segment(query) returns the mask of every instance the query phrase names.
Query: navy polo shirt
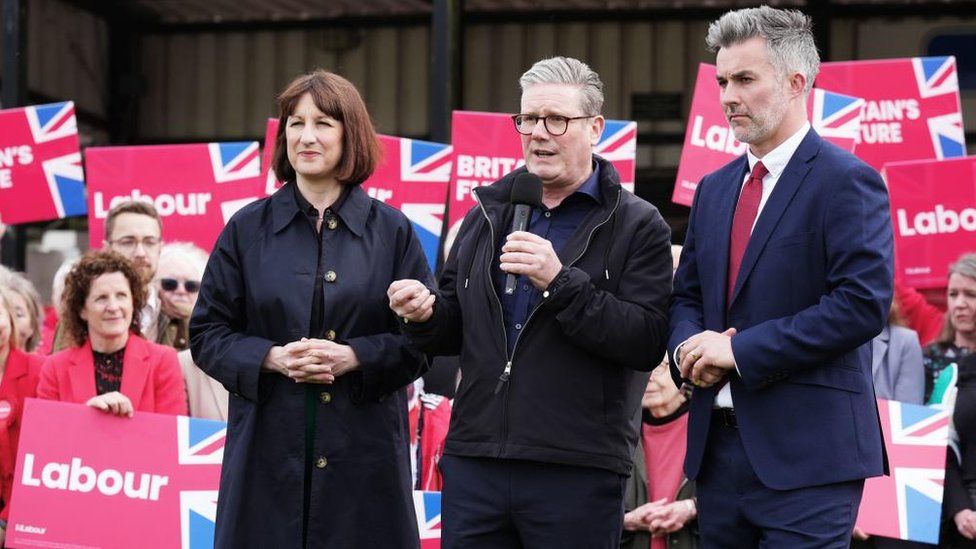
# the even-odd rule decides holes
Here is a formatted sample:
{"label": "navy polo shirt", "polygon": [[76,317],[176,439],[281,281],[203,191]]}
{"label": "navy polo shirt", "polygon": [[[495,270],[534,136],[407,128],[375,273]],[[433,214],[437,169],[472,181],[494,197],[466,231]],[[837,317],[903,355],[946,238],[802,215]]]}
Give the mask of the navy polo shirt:
{"label": "navy polo shirt", "polygon": [[[599,186],[599,165],[594,162],[594,168],[590,177],[571,195],[563,199],[561,203],[553,209],[549,209],[544,206],[533,208],[527,231],[550,241],[557,255],[590,213],[602,203],[602,199]],[[507,335],[508,353],[511,358],[516,341],[530,314],[541,298],[541,291],[535,288],[527,277],[521,275],[517,279],[516,291],[511,295],[504,294],[506,273],[497,267],[508,232],[503,235],[496,248],[495,286],[501,302],[505,327]]]}

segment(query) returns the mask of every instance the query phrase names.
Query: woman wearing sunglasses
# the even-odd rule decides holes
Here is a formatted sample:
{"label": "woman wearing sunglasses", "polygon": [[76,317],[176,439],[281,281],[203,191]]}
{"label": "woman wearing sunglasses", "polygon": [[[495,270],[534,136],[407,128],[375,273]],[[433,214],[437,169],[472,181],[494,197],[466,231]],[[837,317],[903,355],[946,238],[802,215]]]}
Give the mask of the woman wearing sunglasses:
{"label": "woman wearing sunglasses", "polygon": [[161,305],[157,324],[161,339],[167,344],[176,348],[185,383],[190,416],[227,422],[228,393],[221,383],[204,372],[194,363],[188,347],[188,330],[189,318],[199,294],[200,284],[209,255],[200,248],[190,243],[174,242],[164,245],[161,252],[155,281]]}
{"label": "woman wearing sunglasses", "polygon": [[160,257],[155,279],[155,283],[160,301],[160,310],[156,324],[159,332],[158,342],[180,351],[189,348],[188,322],[200,288],[200,282],[208,257],[205,251],[190,243],[179,242],[165,244],[160,252]]}

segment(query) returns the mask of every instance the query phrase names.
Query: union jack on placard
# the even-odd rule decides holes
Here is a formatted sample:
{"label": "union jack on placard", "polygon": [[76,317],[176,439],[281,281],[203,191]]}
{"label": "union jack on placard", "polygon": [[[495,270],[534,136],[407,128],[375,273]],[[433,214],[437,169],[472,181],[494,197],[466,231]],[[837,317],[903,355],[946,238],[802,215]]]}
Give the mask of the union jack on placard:
{"label": "union jack on placard", "polygon": [[219,466],[222,461],[227,429],[224,422],[179,416],[177,420],[178,450],[178,462],[182,465],[214,464]]}
{"label": "union jack on placard", "polygon": [[77,134],[77,126],[73,101],[26,107],[25,110],[34,142],[38,144]]}
{"label": "union jack on placard", "polygon": [[857,139],[860,132],[860,127],[865,101],[861,98],[830,92],[818,88],[813,90],[811,121],[814,129],[821,137],[832,138]]}
{"label": "union jack on placard", "polygon": [[918,85],[919,94],[923,99],[939,95],[958,92],[958,80],[955,57],[948,56],[946,57],[921,57],[912,59],[915,77]]}
{"label": "union jack on placard", "polygon": [[73,153],[60,157],[51,159],[43,162],[42,166],[52,199],[59,218],[83,215],[87,213],[84,179],[84,173],[81,163],[81,153]]}
{"label": "union jack on placard", "polygon": [[450,145],[403,138],[400,142],[401,181],[446,182],[450,181],[452,166],[452,149]]}
{"label": "union jack on placard", "polygon": [[945,475],[945,461],[948,435],[949,415],[947,411],[916,405],[883,400],[879,400],[878,404],[889,460],[890,476],[868,479],[860,514],[867,515],[868,523],[860,524],[868,533],[928,543],[938,543]]}
{"label": "union jack on placard", "polygon": [[247,142],[210,143],[209,148],[214,177],[217,183],[260,177],[260,158],[258,142]]}
{"label": "union jack on placard", "polygon": [[927,120],[934,149],[938,159],[966,156],[965,135],[961,114],[956,112],[944,115],[931,117]]}
{"label": "union jack on placard", "polygon": [[210,549],[214,547],[216,512],[217,508],[218,491],[214,490],[196,491],[186,491],[180,492],[181,549]]}
{"label": "union jack on placard", "polygon": [[605,128],[602,137],[594,149],[595,153],[607,160],[612,161],[620,159],[632,160],[636,152],[637,130],[637,123],[632,121],[606,120]]}
{"label": "union jack on placard", "polygon": [[441,492],[413,491],[414,501],[422,549],[436,549],[440,547],[441,531]]}

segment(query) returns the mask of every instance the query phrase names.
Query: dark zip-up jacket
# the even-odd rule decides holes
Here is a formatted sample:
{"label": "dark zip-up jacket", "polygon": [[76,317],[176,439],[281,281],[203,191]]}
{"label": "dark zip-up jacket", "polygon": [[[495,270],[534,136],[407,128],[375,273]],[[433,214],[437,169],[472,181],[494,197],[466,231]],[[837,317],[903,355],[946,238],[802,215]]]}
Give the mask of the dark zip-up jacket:
{"label": "dark zip-up jacket", "polygon": [[512,183],[523,167],[491,185],[474,190],[479,204],[465,216],[442,275],[432,317],[425,323],[403,323],[403,330],[417,347],[432,355],[460,354],[462,377],[453,410],[445,453],[460,456],[517,459],[608,469],[623,475],[629,474],[639,426],[639,405],[650,370],[662,360],[668,333],[667,307],[671,289],[672,266],[669,229],[656,207],[622,189],[612,164],[595,156],[600,165],[600,188],[604,202],[591,212],[559,253],[563,267],[528,318],[509,357],[499,297],[493,283],[493,271],[498,269],[497,243],[509,230],[514,209],[509,202]]}

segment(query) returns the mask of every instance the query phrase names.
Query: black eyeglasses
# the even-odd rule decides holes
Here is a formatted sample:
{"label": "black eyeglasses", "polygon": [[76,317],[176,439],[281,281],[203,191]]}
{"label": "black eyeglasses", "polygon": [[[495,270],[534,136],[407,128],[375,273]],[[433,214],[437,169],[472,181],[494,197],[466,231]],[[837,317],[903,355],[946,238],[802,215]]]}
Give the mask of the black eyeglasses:
{"label": "black eyeglasses", "polygon": [[531,135],[541,119],[547,132],[551,135],[556,136],[560,136],[566,133],[570,121],[575,120],[592,118],[597,115],[591,115],[572,117],[557,115],[540,116],[528,114],[518,114],[512,116],[517,131],[523,135]]}
{"label": "black eyeglasses", "polygon": [[[166,291],[176,291],[180,284],[179,280],[171,278],[163,278],[159,280],[161,288]],[[195,293],[199,291],[200,287],[200,281],[192,280],[184,280],[182,283],[185,290],[190,293]]]}

